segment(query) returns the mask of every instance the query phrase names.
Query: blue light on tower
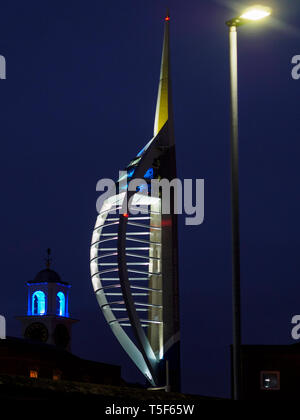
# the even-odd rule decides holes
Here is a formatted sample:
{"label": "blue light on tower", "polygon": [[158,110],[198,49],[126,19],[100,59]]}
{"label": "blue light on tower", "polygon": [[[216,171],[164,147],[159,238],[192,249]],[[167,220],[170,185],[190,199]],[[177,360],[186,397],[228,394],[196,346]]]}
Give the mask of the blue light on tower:
{"label": "blue light on tower", "polygon": [[60,275],[55,271],[50,268],[51,258],[51,250],[47,249],[46,268],[42,269],[32,280],[27,281],[27,314],[17,318],[22,324],[22,335],[25,339],[46,344],[54,345],[67,351],[71,351],[71,333],[72,325],[78,321],[69,317],[69,292],[71,285],[61,279]]}
{"label": "blue light on tower", "polygon": [[154,172],[153,168],[149,168],[146,173],[145,172],[144,178],[149,179],[153,179],[154,177]]}
{"label": "blue light on tower", "polygon": [[57,295],[57,315],[65,317],[66,315],[66,307],[65,296],[63,292],[58,292]]}
{"label": "blue light on tower", "polygon": [[39,290],[32,294],[32,315],[44,315],[46,311],[46,298],[45,293]]}

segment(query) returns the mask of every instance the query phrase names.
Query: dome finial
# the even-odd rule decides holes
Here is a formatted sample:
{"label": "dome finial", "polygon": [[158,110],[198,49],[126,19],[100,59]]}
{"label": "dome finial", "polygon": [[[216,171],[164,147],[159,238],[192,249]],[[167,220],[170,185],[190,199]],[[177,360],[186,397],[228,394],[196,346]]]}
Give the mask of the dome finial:
{"label": "dome finial", "polygon": [[45,260],[46,262],[46,268],[49,269],[51,264],[52,260],[50,257],[51,253],[51,249],[49,247],[47,250],[47,256]]}

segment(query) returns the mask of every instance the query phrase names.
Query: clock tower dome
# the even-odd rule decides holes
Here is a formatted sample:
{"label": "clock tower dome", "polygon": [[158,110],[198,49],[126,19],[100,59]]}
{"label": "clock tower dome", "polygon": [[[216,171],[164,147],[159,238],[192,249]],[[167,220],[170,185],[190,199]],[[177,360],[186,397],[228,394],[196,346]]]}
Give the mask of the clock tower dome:
{"label": "clock tower dome", "polygon": [[54,345],[67,350],[71,351],[71,331],[72,325],[78,321],[69,317],[69,292],[71,287],[69,283],[62,281],[60,277],[54,270],[50,269],[51,258],[50,257],[51,252],[49,248],[47,251],[48,255],[46,259],[46,268],[38,273],[34,279],[27,282],[28,293],[27,316],[17,317],[22,323],[22,334],[25,339]]}

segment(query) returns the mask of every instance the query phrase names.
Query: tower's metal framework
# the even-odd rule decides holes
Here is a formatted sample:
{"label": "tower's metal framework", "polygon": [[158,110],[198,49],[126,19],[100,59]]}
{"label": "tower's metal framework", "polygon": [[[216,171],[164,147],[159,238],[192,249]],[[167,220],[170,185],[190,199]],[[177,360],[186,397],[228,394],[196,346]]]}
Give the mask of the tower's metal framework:
{"label": "tower's metal framework", "polygon": [[[169,27],[170,19],[167,15],[166,20],[159,86],[153,137],[126,168],[126,175],[116,183],[117,191],[112,193],[104,202],[97,219],[93,234],[91,248],[91,272],[93,287],[99,304],[108,323],[119,342],[153,387],[166,385],[166,360],[168,364],[168,381],[172,390],[180,390],[180,347],[178,269],[177,217],[174,213],[174,201],[171,193],[171,205],[169,214],[162,214],[162,197],[153,197],[142,192],[140,187],[134,192],[123,191],[122,186],[132,180],[143,179],[150,190],[150,179],[166,179],[171,180],[176,178],[176,162],[173,123],[170,76]],[[144,209],[142,215],[135,212],[141,204]],[[128,206],[128,213],[121,212],[125,202]]]}

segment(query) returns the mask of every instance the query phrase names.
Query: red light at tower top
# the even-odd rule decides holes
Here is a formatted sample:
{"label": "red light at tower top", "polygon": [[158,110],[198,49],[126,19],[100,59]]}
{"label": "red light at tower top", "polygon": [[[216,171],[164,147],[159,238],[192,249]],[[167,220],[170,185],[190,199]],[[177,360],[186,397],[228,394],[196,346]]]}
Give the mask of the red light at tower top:
{"label": "red light at tower top", "polygon": [[170,21],[170,17],[168,16],[166,16],[165,21]]}

